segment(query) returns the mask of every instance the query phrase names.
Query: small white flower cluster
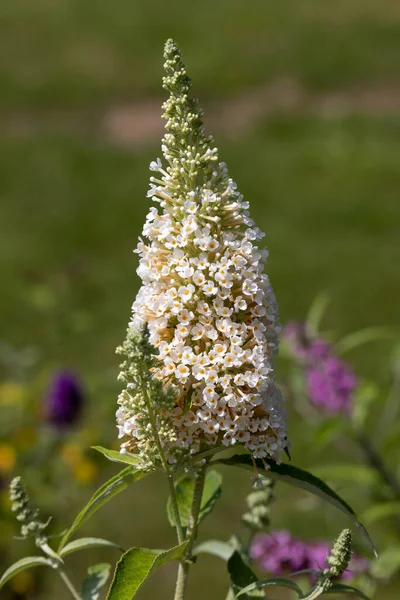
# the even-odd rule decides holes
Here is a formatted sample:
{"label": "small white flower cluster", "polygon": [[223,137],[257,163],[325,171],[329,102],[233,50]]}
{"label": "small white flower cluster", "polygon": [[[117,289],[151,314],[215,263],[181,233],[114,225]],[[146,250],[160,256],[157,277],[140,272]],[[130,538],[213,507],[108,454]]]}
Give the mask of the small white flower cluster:
{"label": "small white flower cluster", "polygon": [[271,456],[276,459],[287,444],[283,399],[274,382],[272,360],[277,350],[277,304],[268,277],[262,272],[269,252],[258,248],[257,243],[264,235],[254,224],[248,213],[249,207],[228,175],[226,165],[218,161],[217,148],[211,148],[212,138],[206,137],[202,128],[201,112],[187,94],[189,84],[176,44],[167,41],[164,85],[172,94],[164,106],[168,132],[163,141],[163,153],[168,166],[164,167],[160,158],[149,167],[159,175],[153,178],[148,196],[160,203],[162,213],[152,206],[142,232],[149,242],[140,241],[136,250],[141,257],[138,272],[143,284],[133,305],[132,327],[148,323],[150,342],[159,350],[159,360],[152,373],[165,386],[176,390],[175,405],[168,413],[174,435],[163,441],[167,457],[173,457],[175,449],[185,449],[192,453],[222,444],[228,447],[240,442],[257,457]]}

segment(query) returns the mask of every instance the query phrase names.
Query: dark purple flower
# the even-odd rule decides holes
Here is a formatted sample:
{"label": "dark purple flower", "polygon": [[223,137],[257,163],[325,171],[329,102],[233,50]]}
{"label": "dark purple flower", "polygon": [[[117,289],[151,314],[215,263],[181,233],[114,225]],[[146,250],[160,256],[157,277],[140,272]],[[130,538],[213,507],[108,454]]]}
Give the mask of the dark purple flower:
{"label": "dark purple flower", "polygon": [[353,394],[357,383],[356,377],[346,363],[333,356],[329,356],[319,361],[313,366],[306,367],[306,378],[308,393],[311,402],[331,414],[347,413],[351,410]]}
{"label": "dark purple flower", "polygon": [[[274,576],[279,576],[286,573],[291,573],[306,569],[322,570],[327,568],[325,561],[330,551],[330,545],[325,542],[306,542],[295,538],[286,530],[274,532],[270,534],[259,534],[254,538],[250,548],[250,558],[256,562],[261,569]],[[368,567],[368,562],[362,557],[353,554],[348,570],[342,576],[343,579],[351,579],[355,574],[366,571]]]}
{"label": "dark purple flower", "polygon": [[80,381],[74,372],[63,370],[54,375],[46,402],[46,421],[58,428],[65,428],[73,426],[79,418],[84,402],[84,393]]}

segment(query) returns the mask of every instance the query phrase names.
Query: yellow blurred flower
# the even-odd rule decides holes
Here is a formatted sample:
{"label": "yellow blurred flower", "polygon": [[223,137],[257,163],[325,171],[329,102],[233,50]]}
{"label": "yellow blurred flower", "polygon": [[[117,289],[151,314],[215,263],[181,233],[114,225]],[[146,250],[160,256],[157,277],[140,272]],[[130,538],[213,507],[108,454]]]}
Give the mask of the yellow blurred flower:
{"label": "yellow blurred flower", "polygon": [[13,436],[13,440],[18,447],[18,449],[25,450],[23,449],[28,449],[32,447],[36,444],[37,440],[37,431],[30,427],[23,427]]}
{"label": "yellow blurred flower", "polygon": [[66,443],[61,449],[60,454],[62,459],[70,468],[74,468],[81,462],[83,458],[83,454],[81,446],[75,443]]}
{"label": "yellow blurred flower", "polygon": [[14,449],[11,445],[7,444],[0,444],[0,473],[4,474],[9,473],[12,471],[16,463],[16,453]]}
{"label": "yellow blurred flower", "polygon": [[90,484],[95,478],[97,476],[98,470],[97,466],[89,459],[83,458],[75,467],[73,471],[75,477],[78,482],[84,485]]}
{"label": "yellow blurred flower", "polygon": [[33,588],[34,581],[34,577],[32,573],[28,571],[24,571],[15,575],[10,582],[11,587],[17,594],[24,595]]}
{"label": "yellow blurred flower", "polygon": [[21,405],[24,403],[25,395],[25,390],[24,386],[16,382],[10,381],[4,383],[0,385],[0,404],[9,405]]}

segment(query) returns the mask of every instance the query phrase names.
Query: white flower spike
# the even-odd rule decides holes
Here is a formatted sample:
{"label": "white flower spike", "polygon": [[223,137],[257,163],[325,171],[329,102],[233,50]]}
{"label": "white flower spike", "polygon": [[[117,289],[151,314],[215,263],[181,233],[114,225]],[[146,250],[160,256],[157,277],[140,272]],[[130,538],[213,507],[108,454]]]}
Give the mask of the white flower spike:
{"label": "white flower spike", "polygon": [[[150,343],[160,351],[151,372],[165,390],[174,390],[175,396],[153,413],[162,423],[159,436],[165,457],[174,463],[182,453],[195,453],[218,445],[225,447],[240,443],[257,458],[269,456],[277,460],[287,445],[284,400],[274,381],[273,360],[278,348],[277,335],[279,331],[277,304],[268,276],[262,272],[269,252],[256,246],[263,235],[249,216],[248,206],[229,177],[226,165],[220,161],[212,137],[205,134],[200,110],[196,101],[189,97],[190,83],[176,43],[168,39],[165,48],[165,75],[162,86],[171,94],[163,106],[167,130],[162,142],[163,160],[152,161],[150,169],[158,173],[151,178],[149,197],[160,204],[160,210],[151,207],[143,232],[149,243],[140,240],[137,250],[140,260],[138,271],[142,284],[132,308],[133,315],[130,327],[134,329],[147,324]],[[129,439],[122,447],[140,451],[144,447],[143,430],[136,434],[140,420],[128,387],[119,399],[118,421],[120,433]]]}

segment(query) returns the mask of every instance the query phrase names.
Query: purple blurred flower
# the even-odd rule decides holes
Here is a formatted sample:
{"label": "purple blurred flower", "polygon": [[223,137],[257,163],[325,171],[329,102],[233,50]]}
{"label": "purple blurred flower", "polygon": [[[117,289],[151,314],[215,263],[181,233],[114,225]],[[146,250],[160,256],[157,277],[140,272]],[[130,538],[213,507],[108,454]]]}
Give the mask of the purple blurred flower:
{"label": "purple blurred flower", "polygon": [[315,405],[323,408],[330,414],[348,413],[351,408],[353,395],[357,382],[356,377],[346,363],[333,356],[328,356],[324,360],[320,361],[314,366],[307,367],[306,372],[306,377],[308,392],[310,399]]}
{"label": "purple blurred flower", "polygon": [[79,418],[81,413],[84,401],[84,395],[81,383],[76,374],[71,371],[63,370],[54,375],[46,402],[46,421],[58,428],[65,428],[73,426]]}
{"label": "purple blurred flower", "polygon": [[311,338],[307,332],[305,324],[293,321],[285,326],[282,333],[283,337],[287,340],[295,357],[301,361],[307,363],[325,358],[329,353],[331,347],[330,343],[323,339],[319,338]]}
{"label": "purple blurred flower", "polygon": [[306,550],[306,544],[299,540],[293,539],[288,531],[282,530],[268,535],[264,534],[260,534],[255,537],[250,548],[250,555],[251,559],[257,562],[261,569],[269,572],[274,575],[280,575],[289,571],[296,571],[308,568],[308,558]]}
{"label": "purple blurred flower", "polygon": [[[306,542],[295,538],[286,530],[274,532],[270,534],[260,534],[255,537],[250,548],[250,558],[255,561],[262,570],[268,572],[274,576],[279,576],[286,573],[307,569],[321,570],[327,567],[325,560],[330,552],[330,545],[325,542]],[[362,557],[353,554],[348,570],[342,576],[343,579],[350,579],[357,573],[365,572],[368,567],[368,561]]]}
{"label": "purple blurred flower", "polygon": [[282,332],[287,340],[295,357],[305,368],[307,392],[312,403],[331,414],[347,413],[351,410],[352,399],[357,383],[357,379],[349,365],[335,356],[332,345],[327,341],[321,338],[311,338],[307,332],[305,325],[301,323],[289,322]]}

